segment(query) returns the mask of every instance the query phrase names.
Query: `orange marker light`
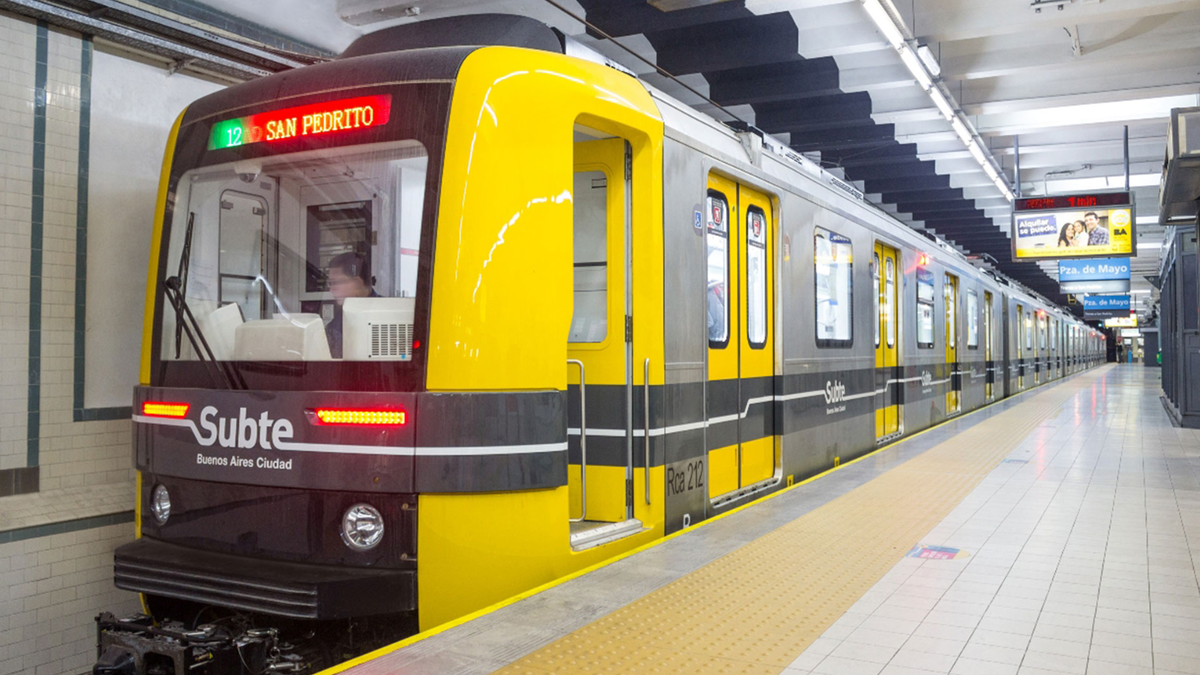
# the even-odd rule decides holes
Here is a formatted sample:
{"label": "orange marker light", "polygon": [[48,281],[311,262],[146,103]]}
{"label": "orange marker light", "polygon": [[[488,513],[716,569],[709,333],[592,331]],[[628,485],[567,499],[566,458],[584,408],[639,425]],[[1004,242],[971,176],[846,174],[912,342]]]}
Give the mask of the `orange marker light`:
{"label": "orange marker light", "polygon": [[315,409],[314,413],[318,424],[325,425],[392,426],[403,426],[406,422],[406,415],[405,411],[382,410],[345,409]]}
{"label": "orange marker light", "polygon": [[921,253],[918,257],[918,266],[927,266],[930,262],[930,258],[928,254]]}
{"label": "orange marker light", "polygon": [[146,416],[168,418],[182,418],[186,416],[190,408],[190,403],[166,402],[153,402],[147,401],[142,404],[142,414]]}

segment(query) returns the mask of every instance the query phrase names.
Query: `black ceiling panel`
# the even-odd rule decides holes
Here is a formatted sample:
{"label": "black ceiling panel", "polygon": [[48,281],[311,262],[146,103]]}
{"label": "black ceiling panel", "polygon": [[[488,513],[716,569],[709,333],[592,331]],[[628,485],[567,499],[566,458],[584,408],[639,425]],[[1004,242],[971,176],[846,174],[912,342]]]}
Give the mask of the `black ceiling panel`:
{"label": "black ceiling panel", "polygon": [[841,92],[838,67],[833,58],[805,59],[799,55],[798,28],[791,12],[755,16],[738,0],[669,12],[660,11],[643,0],[580,0],[591,23],[616,36],[643,34],[656,51],[658,66],[675,75],[701,74],[708,83],[710,98],[724,106],[749,105],[754,109],[756,126],[771,134],[790,134],[790,147],[799,152],[820,152],[825,167],[840,167],[849,181],[862,181],[867,193],[882,195],[883,201],[973,254],[990,254],[1002,272],[1066,307],[1066,297],[1058,293],[1058,284],[1032,262],[1012,262],[1010,241],[972,200],[964,198],[963,189],[951,188],[949,176],[936,174],[934,162],[918,159],[916,144],[897,142],[892,124],[878,124],[871,118],[872,102],[868,92]]}

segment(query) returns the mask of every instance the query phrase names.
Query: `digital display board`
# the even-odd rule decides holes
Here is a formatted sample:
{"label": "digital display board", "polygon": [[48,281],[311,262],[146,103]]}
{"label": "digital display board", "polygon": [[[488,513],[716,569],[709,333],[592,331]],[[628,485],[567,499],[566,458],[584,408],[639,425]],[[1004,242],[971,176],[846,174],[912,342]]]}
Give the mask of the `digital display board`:
{"label": "digital display board", "polygon": [[1132,328],[1137,327],[1138,324],[1136,315],[1128,315],[1106,319],[1104,325],[1108,328]]}
{"label": "digital display board", "polygon": [[209,150],[223,149],[261,142],[272,142],[301,137],[341,133],[369,127],[377,127],[386,124],[390,116],[391,95],[377,95],[344,99],[288,108],[218,122],[213,125],[208,146]]}
{"label": "digital display board", "polygon": [[1039,259],[1086,258],[1136,255],[1136,243],[1132,193],[1123,192],[1057,196],[1041,198],[1020,199],[1014,203],[1012,229],[1013,259],[1035,260]]}

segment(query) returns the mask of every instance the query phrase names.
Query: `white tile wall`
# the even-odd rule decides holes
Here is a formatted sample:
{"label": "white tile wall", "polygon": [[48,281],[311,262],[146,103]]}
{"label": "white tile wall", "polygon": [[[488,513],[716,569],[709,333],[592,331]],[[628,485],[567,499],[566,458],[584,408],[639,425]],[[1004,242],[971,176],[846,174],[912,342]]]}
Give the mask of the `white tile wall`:
{"label": "white tile wall", "polygon": [[0,675],[52,675],[87,672],[95,658],[95,633],[92,619],[101,609],[124,615],[139,611],[140,606],[136,594],[117,590],[112,583],[113,549],[131,539],[133,524],[123,524],[0,544]]}
{"label": "white tile wall", "polygon": [[26,430],[28,367],[29,255],[31,209],[36,31],[35,22],[0,13],[0,344],[4,347],[0,351],[0,470],[26,466]]}
{"label": "white tile wall", "polygon": [[[52,521],[132,509],[134,496],[129,420],[73,422],[76,208],[78,175],[81,37],[50,29],[48,51],[45,206],[43,251],[40,461],[41,493],[0,499],[0,529],[16,529]],[[93,617],[103,609],[124,613],[138,610],[137,596],[116,590],[112,583],[112,550],[133,537],[133,525],[125,524],[0,544],[0,674],[53,675],[86,671],[95,657]],[[0,470],[26,466],[29,314],[29,268],[36,36],[36,22],[0,12]]]}

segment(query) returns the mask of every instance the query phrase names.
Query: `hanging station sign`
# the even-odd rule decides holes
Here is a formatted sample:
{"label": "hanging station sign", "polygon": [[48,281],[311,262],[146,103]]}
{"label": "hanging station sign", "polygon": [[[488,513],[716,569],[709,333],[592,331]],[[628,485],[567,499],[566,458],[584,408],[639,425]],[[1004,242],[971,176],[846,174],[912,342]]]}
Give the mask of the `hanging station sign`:
{"label": "hanging station sign", "polygon": [[271,142],[307,136],[335,134],[370,127],[377,127],[386,124],[390,116],[391,95],[376,95],[343,99],[265,112],[215,123],[211,130],[208,149],[215,150],[262,142]]}
{"label": "hanging station sign", "polygon": [[1091,295],[1083,296],[1083,305],[1085,318],[1092,319],[1104,319],[1121,316],[1128,316],[1131,312],[1131,299],[1129,294],[1121,294],[1117,295]]}
{"label": "hanging station sign", "polygon": [[1059,275],[1060,289],[1062,293],[1127,293],[1130,289],[1130,258],[1104,258],[1103,259],[1059,260]]}
{"label": "hanging station sign", "polygon": [[1130,192],[1112,192],[1020,199],[1014,202],[1012,228],[1013,258],[1019,260],[1089,258],[1118,256],[1136,256],[1136,247],[1133,196]]}

